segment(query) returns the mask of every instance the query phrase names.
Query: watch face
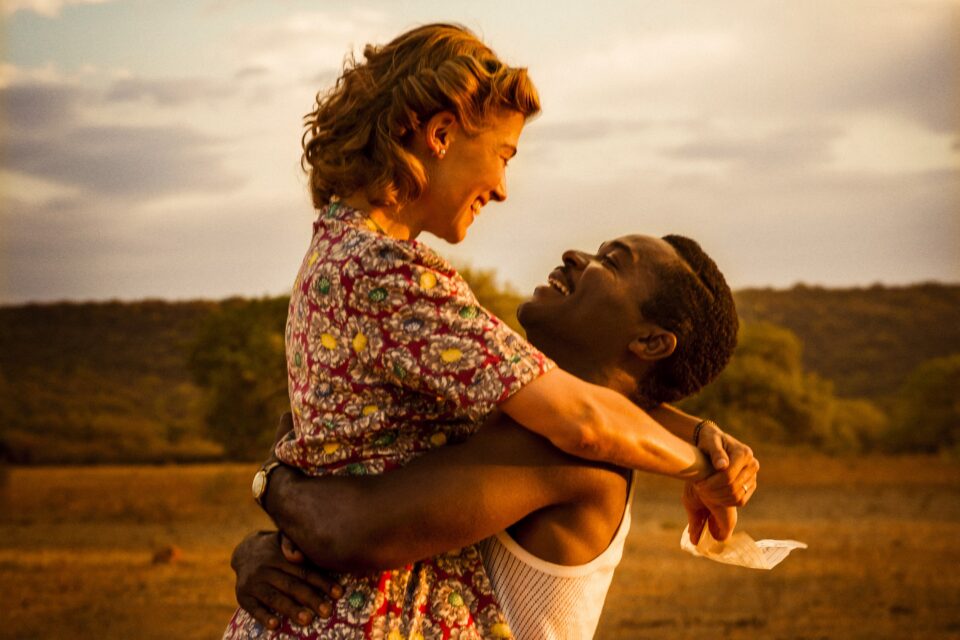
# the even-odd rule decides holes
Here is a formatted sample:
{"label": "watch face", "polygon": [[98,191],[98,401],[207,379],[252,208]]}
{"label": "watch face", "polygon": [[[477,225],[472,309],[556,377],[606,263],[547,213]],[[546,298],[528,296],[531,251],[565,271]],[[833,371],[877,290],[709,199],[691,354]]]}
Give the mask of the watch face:
{"label": "watch face", "polygon": [[266,483],[266,474],[263,470],[259,470],[254,476],[252,486],[252,492],[255,499],[259,499],[264,491]]}

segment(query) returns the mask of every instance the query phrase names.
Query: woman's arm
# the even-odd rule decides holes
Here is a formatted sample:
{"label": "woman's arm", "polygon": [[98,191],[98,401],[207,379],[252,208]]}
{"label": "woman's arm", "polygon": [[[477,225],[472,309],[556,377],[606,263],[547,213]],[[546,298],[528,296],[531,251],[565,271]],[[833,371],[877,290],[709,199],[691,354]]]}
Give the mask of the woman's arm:
{"label": "woman's arm", "polygon": [[604,387],[588,383],[560,369],[554,369],[532,381],[500,405],[502,410],[523,426],[543,436],[560,449],[576,456],[691,481],[699,481],[711,475],[713,470],[710,460],[690,442],[677,437],[623,395]]}

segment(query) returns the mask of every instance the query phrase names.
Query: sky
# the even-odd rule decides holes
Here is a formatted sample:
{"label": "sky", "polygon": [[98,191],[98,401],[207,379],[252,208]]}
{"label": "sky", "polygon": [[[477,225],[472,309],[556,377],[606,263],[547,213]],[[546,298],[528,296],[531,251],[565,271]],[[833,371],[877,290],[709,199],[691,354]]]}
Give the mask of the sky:
{"label": "sky", "polygon": [[474,29],[509,65],[527,67],[542,94],[543,113],[526,127],[507,175],[508,201],[487,206],[459,246],[425,235],[421,239],[458,264],[491,269],[523,293],[543,282],[565,248],[595,249],[602,241],[628,233],[680,233],[695,238],[715,259],[734,288],[755,286],[903,284],[931,280],[960,283],[960,0],[742,0],[553,2],[414,0],[409,1],[7,0],[1,7],[4,32],[0,84],[0,305],[30,301],[255,296],[288,293],[308,242],[313,213],[300,164],[302,121],[317,93],[334,83],[345,55],[429,21],[455,21]]}

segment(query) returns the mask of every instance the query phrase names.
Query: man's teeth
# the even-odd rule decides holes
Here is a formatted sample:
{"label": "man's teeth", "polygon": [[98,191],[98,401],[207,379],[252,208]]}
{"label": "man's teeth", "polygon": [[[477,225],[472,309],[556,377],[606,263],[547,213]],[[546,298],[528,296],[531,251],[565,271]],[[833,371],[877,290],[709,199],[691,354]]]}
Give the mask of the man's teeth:
{"label": "man's teeth", "polygon": [[565,296],[570,294],[569,288],[561,281],[554,277],[548,277],[548,284],[557,290]]}

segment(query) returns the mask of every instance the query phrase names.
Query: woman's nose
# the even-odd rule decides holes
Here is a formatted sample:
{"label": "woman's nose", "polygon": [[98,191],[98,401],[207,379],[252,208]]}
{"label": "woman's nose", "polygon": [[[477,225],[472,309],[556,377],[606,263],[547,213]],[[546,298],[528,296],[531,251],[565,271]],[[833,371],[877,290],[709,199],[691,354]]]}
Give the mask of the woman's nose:
{"label": "woman's nose", "polygon": [[505,200],[507,197],[506,181],[504,177],[495,189],[491,192],[491,199],[501,202]]}

